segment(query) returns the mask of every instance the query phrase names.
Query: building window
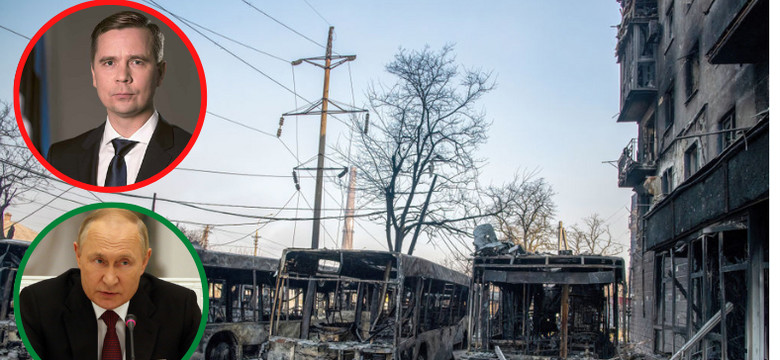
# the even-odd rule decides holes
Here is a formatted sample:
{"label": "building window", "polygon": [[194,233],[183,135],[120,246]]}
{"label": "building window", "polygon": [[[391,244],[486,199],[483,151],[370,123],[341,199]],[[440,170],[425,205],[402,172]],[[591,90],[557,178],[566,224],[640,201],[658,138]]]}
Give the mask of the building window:
{"label": "building window", "polygon": [[656,159],[657,155],[656,146],[656,126],[655,115],[654,118],[648,121],[644,127],[641,133],[642,137],[642,149],[641,156],[639,161],[643,163],[653,163]]}
{"label": "building window", "polygon": [[694,141],[685,151],[684,164],[684,173],[685,179],[687,179],[698,171],[700,167],[699,149],[698,142]]}
{"label": "building window", "polygon": [[723,132],[721,132],[719,138],[719,148],[720,152],[724,151],[727,148],[736,140],[736,132],[733,130],[736,129],[736,122],[734,109],[731,109],[722,119],[719,124],[719,130]]}
{"label": "building window", "polygon": [[699,41],[697,41],[685,58],[685,84],[686,98],[689,100],[696,92],[699,86],[700,70]]}
{"label": "building window", "polygon": [[665,120],[664,126],[665,132],[671,128],[674,123],[675,118],[674,99],[674,82],[668,87],[668,88],[664,96],[663,101]]}
{"label": "building window", "polygon": [[671,192],[673,188],[673,167],[669,167],[664,171],[661,180],[662,184],[662,189],[661,189],[663,194],[667,194]]}

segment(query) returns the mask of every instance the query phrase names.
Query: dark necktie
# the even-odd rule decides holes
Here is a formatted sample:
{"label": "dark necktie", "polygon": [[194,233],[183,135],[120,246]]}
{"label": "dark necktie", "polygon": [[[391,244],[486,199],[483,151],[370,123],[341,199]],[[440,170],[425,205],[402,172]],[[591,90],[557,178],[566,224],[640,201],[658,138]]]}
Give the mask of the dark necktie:
{"label": "dark necktie", "polygon": [[101,360],[122,360],[121,348],[116,330],[116,323],[120,317],[116,313],[111,310],[106,310],[100,318],[107,324],[107,331],[103,343],[103,347],[101,353]]}
{"label": "dark necktie", "polygon": [[124,139],[116,138],[111,141],[115,150],[115,154],[110,163],[106,177],[105,186],[124,186],[127,182],[127,170],[124,157],[138,142],[129,140]]}

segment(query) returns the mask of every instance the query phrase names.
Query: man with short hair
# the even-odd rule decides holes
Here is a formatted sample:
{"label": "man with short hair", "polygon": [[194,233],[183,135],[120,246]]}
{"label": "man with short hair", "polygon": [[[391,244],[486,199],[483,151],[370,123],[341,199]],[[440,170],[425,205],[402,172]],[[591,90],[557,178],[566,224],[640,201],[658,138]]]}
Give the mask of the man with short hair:
{"label": "man with short hair", "polygon": [[176,159],[189,142],[191,135],[184,130],[165,121],[154,108],[154,92],[162,83],[167,65],[163,58],[164,37],[159,28],[143,15],[133,11],[124,11],[112,15],[101,21],[92,32],[90,61],[93,84],[100,100],[107,110],[107,120],[98,127],[76,137],[56,143],[50,147],[47,160],[55,168],[69,177],[88,184],[102,186],[122,186],[145,180],[162,171]]}
{"label": "man with short hair", "polygon": [[69,270],[58,276],[26,287],[20,294],[19,310],[24,331],[31,346],[42,359],[114,360],[129,359],[130,347],[129,334],[125,324],[129,314],[135,315],[134,346],[136,359],[181,359],[194,341],[200,324],[201,314],[194,291],[166,282],[144,272],[152,252],[150,247],[147,228],[137,214],[126,209],[104,208],[89,214],[82,222],[77,239],[73,244],[78,268]]}

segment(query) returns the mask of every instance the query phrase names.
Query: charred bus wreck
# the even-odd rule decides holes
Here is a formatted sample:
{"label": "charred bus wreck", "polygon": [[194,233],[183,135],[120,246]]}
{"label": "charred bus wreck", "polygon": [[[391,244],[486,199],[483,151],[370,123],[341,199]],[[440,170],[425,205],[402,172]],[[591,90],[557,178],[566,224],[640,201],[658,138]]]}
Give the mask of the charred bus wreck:
{"label": "charred bus wreck", "polygon": [[479,252],[474,259],[472,296],[470,310],[470,349],[478,349],[480,353],[471,352],[461,355],[461,359],[475,359],[494,358],[517,359],[539,356],[566,358],[570,356],[589,358],[609,358],[615,355],[619,329],[618,298],[617,289],[624,281],[624,260],[619,257],[580,255],[521,254],[523,250]]}
{"label": "charred bus wreck", "polygon": [[[380,359],[385,360],[418,359],[451,359],[453,348],[465,345],[465,328],[469,279],[465,275],[421,258],[395,253],[377,251],[288,249],[283,253],[280,272],[277,281],[278,294],[285,294],[291,281],[307,281],[308,289],[294,298],[275,297],[267,355],[268,360],[297,359]],[[302,314],[300,326],[291,333],[283,334],[279,321],[282,317],[278,311],[285,306],[300,307]]]}
{"label": "charred bus wreck", "polygon": [[[277,259],[227,253],[198,249],[198,253],[203,264],[208,283],[209,309],[207,325],[197,350],[192,359],[219,360],[235,360],[245,358],[258,358],[262,344],[268,339],[268,325],[270,318],[277,269],[279,263]],[[289,320],[289,313],[283,313],[282,320]]]}

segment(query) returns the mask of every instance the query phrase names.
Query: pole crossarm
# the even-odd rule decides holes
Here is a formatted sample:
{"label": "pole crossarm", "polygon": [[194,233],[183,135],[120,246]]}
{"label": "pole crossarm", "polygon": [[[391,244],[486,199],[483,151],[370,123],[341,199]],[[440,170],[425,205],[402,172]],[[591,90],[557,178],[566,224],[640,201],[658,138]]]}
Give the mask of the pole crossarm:
{"label": "pole crossarm", "polygon": [[321,106],[324,100],[329,104],[335,107],[335,110],[331,109],[326,110],[327,114],[340,114],[363,113],[367,113],[368,109],[362,109],[346,104],[335,102],[329,99],[320,99],[320,100],[306,105],[287,113],[283,113],[282,116],[314,115],[321,115],[323,112]]}
{"label": "pole crossarm", "polygon": [[[303,62],[325,69],[332,69],[348,61],[353,61],[356,59],[356,55],[340,55],[336,56],[325,56],[306,58],[296,60],[291,62],[293,66],[301,64]],[[329,59],[336,62],[328,64],[327,61]],[[325,61],[325,64],[321,64],[315,61]]]}

